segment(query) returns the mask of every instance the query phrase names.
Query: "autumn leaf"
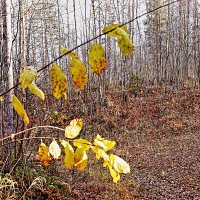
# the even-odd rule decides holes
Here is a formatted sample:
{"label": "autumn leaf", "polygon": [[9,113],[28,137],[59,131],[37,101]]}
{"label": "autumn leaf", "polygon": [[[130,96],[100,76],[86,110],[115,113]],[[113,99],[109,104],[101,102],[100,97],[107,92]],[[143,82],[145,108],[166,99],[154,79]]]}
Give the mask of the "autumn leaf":
{"label": "autumn leaf", "polygon": [[74,53],[73,52],[67,53],[69,52],[69,50],[64,48],[62,48],[61,51],[64,54],[69,53],[67,55],[71,57],[72,59],[70,63],[70,72],[72,76],[72,80],[76,88],[80,90],[83,90],[85,85],[88,81],[88,78],[86,68],[84,64],[80,61],[78,56]]}
{"label": "autumn leaf", "polygon": [[75,163],[75,167],[80,171],[82,171],[86,168],[88,161],[88,157],[85,150],[82,148],[77,148],[75,152],[75,156],[74,159]]}
{"label": "autumn leaf", "polygon": [[[127,166],[122,162],[118,160],[119,156],[118,158],[114,158],[112,157],[115,155],[111,154],[112,155],[114,155],[112,156],[111,155],[112,160],[112,161],[111,163],[110,157],[107,153],[103,150],[96,146],[92,146],[91,148],[96,154],[96,158],[98,159],[102,158],[104,160],[103,165],[103,167],[108,167],[111,175],[113,179],[113,182],[117,183],[119,181],[120,177],[120,173],[123,173],[122,170],[118,170],[121,169],[121,166],[125,166],[126,168],[124,171],[125,172],[127,172]],[[115,163],[114,165],[114,161],[115,159]],[[117,167],[117,171],[116,169]],[[117,160],[119,161],[116,161]]]}
{"label": "autumn leaf", "polygon": [[15,95],[13,95],[13,98],[12,103],[15,110],[20,117],[24,122],[26,125],[26,127],[29,123],[29,119],[23,105],[21,103]]}
{"label": "autumn leaf", "polygon": [[76,53],[71,52],[67,49],[65,48],[61,48],[61,53],[64,54],[68,54],[66,55],[72,57],[70,58],[75,58],[79,59],[78,56],[79,55],[74,54]]}
{"label": "autumn leaf", "polygon": [[82,128],[82,119],[75,119],[71,121],[70,124],[71,125],[68,125],[65,129],[65,137],[71,139],[72,139],[78,136]]}
{"label": "autumn leaf", "polygon": [[116,183],[120,180],[120,176],[119,172],[118,172],[109,164],[108,163],[108,167],[110,171],[110,173],[113,179],[113,182]]}
{"label": "autumn leaf", "polygon": [[68,141],[61,139],[60,138],[60,142],[63,146],[65,149],[65,147],[68,143]]}
{"label": "autumn leaf", "polygon": [[53,113],[54,116],[57,116],[58,115],[58,111],[56,110],[54,110]]}
{"label": "autumn leaf", "polygon": [[37,70],[34,67],[30,66],[25,66],[21,74],[20,75],[19,81],[21,85],[21,88],[24,89],[28,87],[35,79],[37,74]]}
{"label": "autumn leaf", "polygon": [[37,96],[43,100],[45,99],[45,95],[44,94],[35,84],[36,83],[31,83],[31,85],[30,83],[28,87],[30,92],[31,93]]}
{"label": "autumn leaf", "polygon": [[104,52],[105,54],[103,47],[99,44],[94,44],[90,47],[89,54],[89,64],[92,72],[98,74],[96,75],[100,75],[106,66],[107,66],[108,62],[104,56]]}
{"label": "autumn leaf", "polygon": [[112,149],[116,144],[116,143],[117,142],[113,141],[106,140],[99,135],[97,135],[94,141],[94,145],[101,147],[105,152],[106,152]]}
{"label": "autumn leaf", "polygon": [[115,155],[111,154],[110,157],[110,162],[113,168],[119,173],[126,173],[124,174],[130,173],[130,167],[126,161],[125,161],[121,158]]}
{"label": "autumn leaf", "polygon": [[116,29],[118,34],[117,37],[118,44],[123,55],[125,56],[132,55],[134,51],[134,46],[132,42],[129,37],[129,36],[123,29],[119,28]]}
{"label": "autumn leaf", "polygon": [[49,165],[51,160],[50,156],[49,149],[42,141],[39,147],[38,153],[39,159],[43,164],[44,166],[48,166]]}
{"label": "autumn leaf", "polygon": [[22,89],[24,89],[28,87],[30,92],[33,94],[37,95],[37,96],[43,100],[45,99],[45,96],[43,92],[35,85],[35,80],[37,73],[37,71],[34,67],[30,66],[25,66],[23,71],[22,72],[20,76],[19,81],[21,85]]}
{"label": "autumn leaf", "polygon": [[83,148],[85,150],[89,150],[91,146],[91,144],[88,140],[84,139],[78,139],[73,141],[73,145],[79,148]]}
{"label": "autumn leaf", "polygon": [[61,150],[58,144],[55,140],[53,140],[50,145],[49,147],[49,151],[51,155],[52,155],[54,159],[59,160],[60,160]]}
{"label": "autumn leaf", "polygon": [[96,153],[96,157],[99,161],[100,158],[103,158],[105,162],[106,161],[109,161],[110,159],[108,154],[103,150],[98,147],[91,146],[91,149]]}
{"label": "autumn leaf", "polygon": [[65,152],[64,163],[67,169],[71,169],[73,167],[74,163],[74,152],[73,147],[68,143],[70,142],[66,142],[64,139],[61,144],[63,145],[65,149],[64,150]]}
{"label": "autumn leaf", "polygon": [[123,30],[128,34],[130,34],[127,28],[125,27],[127,26],[122,26],[119,24],[112,24],[107,26],[103,29],[102,33],[103,32],[105,34],[109,35],[107,36],[112,36],[116,37],[118,34],[116,30],[119,26],[122,30]]}
{"label": "autumn leaf", "polygon": [[0,97],[0,101],[3,101],[3,97],[1,95]]}
{"label": "autumn leaf", "polygon": [[111,24],[103,29],[103,33],[110,35],[108,36],[113,36],[117,38],[118,44],[123,55],[125,56],[132,55],[134,51],[134,46],[131,40],[130,39],[130,34],[126,27],[125,26],[121,26],[118,24]]}
{"label": "autumn leaf", "polygon": [[66,100],[67,84],[67,79],[65,75],[61,69],[59,65],[56,64],[54,65],[50,68],[50,76],[51,76],[50,78],[52,83],[53,89],[53,95],[56,99],[60,99],[63,95],[64,96]]}
{"label": "autumn leaf", "polygon": [[83,90],[85,85],[88,81],[88,78],[85,65],[78,59],[77,58],[73,58],[71,61],[70,66],[70,72],[72,76],[72,80],[76,88],[80,90]]}

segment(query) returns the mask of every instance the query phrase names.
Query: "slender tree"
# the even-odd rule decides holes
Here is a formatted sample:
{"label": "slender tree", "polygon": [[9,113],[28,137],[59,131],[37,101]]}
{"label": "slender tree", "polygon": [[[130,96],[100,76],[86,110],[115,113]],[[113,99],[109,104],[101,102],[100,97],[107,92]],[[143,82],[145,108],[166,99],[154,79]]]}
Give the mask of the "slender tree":
{"label": "slender tree", "polygon": [[[11,15],[11,0],[2,0],[1,2],[2,16],[2,25],[3,23],[2,32],[2,36],[3,34],[2,41],[2,60],[1,64],[2,70],[2,79],[4,83],[3,87],[5,91],[13,87],[13,73],[11,51],[12,46]],[[1,137],[5,137],[11,135],[13,132],[13,114],[12,99],[13,91],[11,91],[6,95],[4,96],[4,100],[1,108],[2,110],[1,112],[3,116],[1,124],[3,127],[1,128],[2,132],[2,133]],[[5,166],[4,170],[7,172],[9,171],[11,162],[11,157],[12,149],[11,145],[8,140],[6,140],[3,145],[2,155],[2,159],[5,163],[4,162]]]}

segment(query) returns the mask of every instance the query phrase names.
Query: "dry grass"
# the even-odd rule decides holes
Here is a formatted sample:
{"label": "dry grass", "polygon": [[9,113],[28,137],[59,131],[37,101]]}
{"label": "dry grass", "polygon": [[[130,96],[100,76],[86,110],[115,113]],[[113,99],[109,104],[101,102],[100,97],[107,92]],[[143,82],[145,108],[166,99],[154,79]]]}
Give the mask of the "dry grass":
{"label": "dry grass", "polygon": [[14,181],[14,178],[8,174],[5,175],[1,174],[0,175],[0,199],[12,200],[17,199],[17,194],[18,190],[17,185],[18,185],[16,181]]}

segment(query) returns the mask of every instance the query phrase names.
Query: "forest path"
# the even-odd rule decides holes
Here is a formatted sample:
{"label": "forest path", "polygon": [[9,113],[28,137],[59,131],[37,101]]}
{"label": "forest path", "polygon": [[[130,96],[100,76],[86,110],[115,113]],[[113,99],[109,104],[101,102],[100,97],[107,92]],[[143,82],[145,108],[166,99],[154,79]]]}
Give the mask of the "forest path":
{"label": "forest path", "polygon": [[[195,200],[200,199],[200,95],[199,91],[187,92],[183,91],[175,94],[160,96],[157,98],[154,95],[150,100],[150,105],[153,105],[145,115],[145,109],[142,107],[140,122],[136,126],[132,125],[133,127],[132,131],[130,130],[120,139],[124,146],[127,146],[128,155],[128,159],[132,169],[132,173],[131,177],[135,180],[138,186],[135,199],[148,199],[191,200]],[[161,101],[157,99],[162,99]]]}

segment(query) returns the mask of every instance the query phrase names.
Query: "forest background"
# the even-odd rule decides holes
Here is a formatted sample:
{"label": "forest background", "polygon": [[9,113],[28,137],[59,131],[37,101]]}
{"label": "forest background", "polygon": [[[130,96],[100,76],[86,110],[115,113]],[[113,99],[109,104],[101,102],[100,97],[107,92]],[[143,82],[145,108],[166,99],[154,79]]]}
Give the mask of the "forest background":
{"label": "forest background", "polygon": [[[58,177],[67,172],[55,166],[45,169],[47,184],[28,190],[29,187],[39,175],[43,173],[35,160],[36,145],[40,142],[33,139],[27,142],[16,143],[10,148],[9,143],[2,143],[2,171],[7,170],[6,167],[14,173],[12,180],[20,179],[24,185],[20,193],[32,196],[36,194],[53,196],[59,190],[49,187],[50,180],[48,176],[53,171],[56,175],[52,180],[58,182],[59,187],[63,188],[67,187],[67,193],[58,195],[71,195],[70,198],[81,198],[82,194],[87,199],[92,194],[106,197],[116,192],[117,198],[130,198],[134,196],[138,198],[156,195],[161,191],[161,195],[168,198],[169,193],[175,198],[177,194],[191,196],[196,198],[197,185],[196,156],[199,140],[199,94],[200,72],[200,30],[199,26],[200,10],[200,4],[198,0],[180,0],[176,2],[169,1],[147,0],[142,1],[136,0],[93,0],[77,1],[73,0],[59,1],[44,0],[14,1],[1,0],[0,37],[0,96],[10,88],[17,84],[20,74],[25,66],[33,66],[38,70],[47,65],[61,54],[60,49],[64,47],[71,49],[101,34],[104,27],[110,24],[117,23],[122,24],[135,18],[132,23],[126,24],[135,47],[133,56],[126,57],[121,54],[116,42],[113,38],[104,35],[82,46],[75,51],[86,66],[89,80],[83,91],[77,92],[73,86],[69,69],[69,59],[65,57],[57,61],[67,76],[68,84],[68,99],[55,100],[52,95],[48,69],[42,70],[36,79],[36,83],[46,96],[44,103],[27,92],[23,93],[17,86],[6,95],[1,103],[0,128],[1,138],[5,137],[23,130],[27,128],[13,111],[10,96],[14,92],[22,102],[31,117],[31,126],[50,125],[64,127],[73,119],[79,117],[83,118],[85,122],[83,136],[92,139],[96,132],[119,143],[119,154],[125,157],[136,171],[122,180],[122,184],[117,187],[106,181],[109,177],[102,177],[106,183],[104,187],[97,178],[90,176],[90,181],[84,176],[73,172],[66,175],[70,177],[71,183],[64,184]],[[100,77],[90,72],[88,62],[88,48],[95,42],[102,44],[109,64]],[[21,134],[21,139],[29,137],[51,136],[56,137],[57,133],[39,130]],[[154,159],[163,152],[163,162],[174,156],[170,154],[178,149],[180,154],[175,159],[175,164],[169,159],[167,164],[162,167],[162,163],[156,163]],[[37,168],[35,176],[30,177],[30,168]],[[159,185],[156,189],[151,185],[153,180]],[[192,156],[189,155],[187,165],[183,159],[192,152]],[[92,165],[88,173],[95,174]],[[182,190],[184,183],[189,180],[189,184]],[[165,4],[165,6],[153,12],[149,12]],[[181,173],[189,175],[186,181]],[[16,176],[18,169],[23,176]],[[77,191],[75,185],[79,185],[81,189]],[[156,166],[151,175],[154,161]],[[171,180],[172,182],[166,184],[164,180]],[[143,12],[148,14],[138,18]],[[174,175],[173,166],[178,172]],[[182,165],[184,173],[179,171]],[[92,188],[93,194],[88,192]],[[171,191],[167,194],[167,187]],[[190,169],[189,164],[195,168]],[[153,149],[155,142],[157,147]],[[181,147],[182,142],[185,146]]]}

